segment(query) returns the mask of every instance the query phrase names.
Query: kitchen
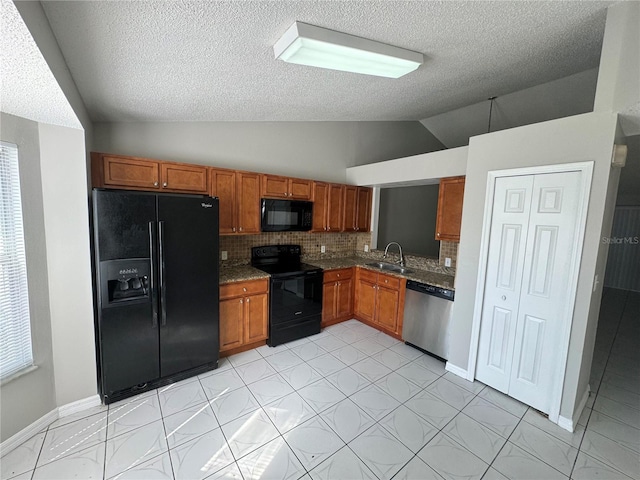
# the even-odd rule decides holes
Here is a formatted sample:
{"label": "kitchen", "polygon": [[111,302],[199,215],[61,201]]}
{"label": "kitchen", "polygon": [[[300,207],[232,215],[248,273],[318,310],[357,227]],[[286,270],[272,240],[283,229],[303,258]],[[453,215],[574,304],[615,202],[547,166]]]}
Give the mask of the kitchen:
{"label": "kitchen", "polygon": [[[417,159],[410,156],[421,151],[417,150],[402,152],[402,148],[398,148],[398,153],[395,158],[406,156],[399,161],[407,166],[388,169],[389,165],[384,161],[378,164],[347,167],[347,182],[331,164],[331,155],[327,155],[326,148],[318,155],[315,142],[325,134],[330,138],[340,139],[349,137],[345,133],[359,135],[355,125],[346,124],[339,128],[329,125],[316,124],[312,125],[282,125],[278,126],[266,124],[252,126],[253,133],[264,138],[276,135],[282,135],[283,130],[289,128],[292,133],[284,137],[284,141],[294,141],[294,146],[304,148],[312,155],[317,155],[317,162],[321,162],[323,157],[327,156],[327,165],[323,166],[324,174],[318,177],[314,172],[304,170],[311,168],[306,164],[300,164],[295,172],[291,168],[291,160],[273,163],[269,168],[252,167],[241,162],[234,169],[234,163],[225,159],[203,162],[205,152],[208,148],[207,142],[211,142],[211,133],[215,132],[213,141],[220,143],[221,149],[215,150],[221,152],[225,147],[226,142],[241,144],[242,140],[237,136],[241,133],[238,127],[218,125],[210,125],[202,131],[203,135],[197,136],[202,139],[201,147],[203,151],[199,153],[191,152],[184,152],[185,148],[177,148],[181,145],[192,149],[196,148],[192,142],[174,140],[184,134],[186,139],[195,132],[186,132],[183,126],[172,124],[158,124],[157,126],[101,124],[97,123],[94,134],[96,139],[92,150],[107,152],[117,152],[132,155],[137,155],[152,159],[171,160],[184,163],[213,165],[232,170],[237,168],[258,173],[267,173],[292,178],[305,178],[317,180],[328,183],[352,184],[357,186],[378,185],[407,181],[397,176],[415,173],[413,181],[433,181],[434,179],[464,175],[473,177],[469,193],[471,200],[470,205],[476,204],[483,205],[484,188],[480,189],[478,180],[482,177],[482,171],[475,169],[473,159],[479,159],[478,155],[482,156],[482,162],[477,166],[487,165],[486,161],[487,155],[477,148],[485,148],[478,143],[473,141],[464,157],[464,165],[460,168],[456,167],[451,172],[441,173],[447,169],[446,161],[440,161],[445,157],[459,155],[461,151],[445,151],[429,154],[418,164]],[[456,286],[456,298],[459,298],[461,288],[466,292],[463,298],[469,298],[474,299],[475,295],[468,296],[471,282],[475,284],[477,275],[469,270],[470,263],[477,263],[479,254],[465,246],[463,241],[460,249],[456,266],[457,273]],[[454,322],[454,327],[462,340],[456,345],[456,349],[453,353],[454,366],[463,368],[467,366],[468,360],[468,345],[472,342],[465,340],[471,330],[470,325]],[[240,239],[239,242],[247,242],[246,246],[241,247],[242,253],[235,249],[232,241],[220,251],[227,251],[232,260],[237,260],[239,255],[243,255],[247,258],[249,247],[253,246],[275,244],[303,244],[296,241],[289,241],[282,238],[276,238],[275,234],[269,241],[248,245],[250,241]],[[586,118],[566,119],[548,128],[553,129],[557,127],[571,130],[576,129],[591,134],[596,128],[597,121],[592,121]],[[64,374],[65,364],[61,356],[57,369],[57,380],[59,384],[58,405],[63,405],[88,396],[91,393],[65,399],[66,391],[61,388],[66,380]],[[356,239],[356,250],[364,252],[365,239],[360,243],[360,233],[337,233],[338,248],[351,241],[344,238],[353,235]],[[471,229],[468,238],[479,238],[482,227],[473,222],[465,222],[463,213],[463,227],[462,238],[465,239],[464,230],[467,223]],[[320,248],[323,244],[331,250],[331,244],[328,238],[331,234],[318,234],[326,237],[313,244],[317,249],[313,254],[320,256]],[[152,144],[144,148],[139,148],[131,146],[136,142],[136,138],[144,138],[146,134],[148,138],[154,138]],[[383,180],[364,180],[353,179],[360,175],[377,176]],[[492,135],[496,140],[504,141],[511,134],[505,132]],[[599,189],[596,197],[592,197],[593,201],[604,205]],[[430,165],[430,158],[433,154],[439,158],[438,165]],[[82,371],[76,373],[76,381],[83,379],[86,372]],[[473,217],[483,217],[476,211],[470,210],[469,214]],[[575,139],[578,144],[585,141],[579,134]],[[424,175],[423,170],[427,164],[432,171]],[[374,190],[372,203],[377,203],[376,194]],[[56,359],[59,355],[59,345],[54,352]],[[230,147],[229,153],[233,159],[234,149]],[[54,344],[63,345],[64,340],[60,339]],[[597,147],[591,150],[602,152],[603,148]],[[585,271],[591,268],[588,264],[582,266]],[[55,328],[53,333],[56,339],[59,332]],[[589,224],[588,229],[593,232],[594,225]],[[567,405],[572,412],[576,405]],[[50,198],[51,193],[45,191],[45,197]],[[340,142],[336,140],[331,144],[335,146]],[[454,378],[448,371],[447,378]],[[468,154],[468,161],[470,172],[466,167]],[[78,331],[86,331],[83,325]],[[581,286],[579,297],[584,291]],[[595,254],[595,250],[591,244],[590,248]],[[375,158],[377,154],[373,153],[370,157]],[[466,350],[466,354],[462,355],[461,350]],[[454,316],[456,315],[457,305],[454,309]],[[580,385],[575,390],[583,390]],[[587,299],[582,295],[581,302]],[[601,152],[598,158],[604,158]],[[405,146],[410,150],[415,147]],[[93,352],[88,352],[89,359]],[[465,200],[465,210],[468,204]],[[603,174],[602,169],[598,175]],[[238,234],[236,238],[243,237]],[[222,242],[226,241],[224,235]],[[495,149],[495,144],[490,146]],[[379,160],[387,160],[383,157]],[[412,162],[416,164],[414,169]],[[480,180],[486,183],[486,179]],[[508,143],[513,144],[509,139]],[[129,146],[125,147],[128,142]]]}

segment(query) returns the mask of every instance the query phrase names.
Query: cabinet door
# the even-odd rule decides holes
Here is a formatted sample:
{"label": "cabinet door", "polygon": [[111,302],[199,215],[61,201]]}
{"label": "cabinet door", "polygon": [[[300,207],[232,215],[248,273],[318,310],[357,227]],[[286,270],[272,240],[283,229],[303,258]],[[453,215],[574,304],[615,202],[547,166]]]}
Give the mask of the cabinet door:
{"label": "cabinet door", "polygon": [[328,193],[329,191],[329,185],[322,182],[314,182],[313,189],[313,215],[312,232],[322,232],[326,231],[327,227]]}
{"label": "cabinet door", "polygon": [[236,175],[234,171],[224,170],[210,169],[210,195],[219,197],[219,228],[220,234],[228,234],[235,233],[237,224],[236,215]]}
{"label": "cabinet door", "polygon": [[245,298],[245,335],[244,337],[245,343],[252,343],[257,341],[264,340],[268,337],[268,323],[267,319],[268,309],[268,294],[251,295]]}
{"label": "cabinet door", "polygon": [[343,185],[331,184],[329,187],[327,217],[327,231],[334,232],[340,232],[342,228],[343,204]]}
{"label": "cabinet door", "polygon": [[376,319],[374,321],[382,327],[392,332],[396,333],[397,329],[398,321],[399,294],[398,290],[391,289],[378,285],[377,292]]}
{"label": "cabinet door", "polygon": [[370,229],[371,209],[372,193],[372,189],[365,187],[358,187],[357,209],[356,230],[362,232],[368,232]]}
{"label": "cabinet door", "polygon": [[465,176],[457,177],[444,178],[440,180],[436,226],[436,240],[445,240],[459,242],[465,181]]}
{"label": "cabinet door", "polygon": [[332,282],[323,284],[323,296],[322,319],[322,325],[336,318],[336,288],[337,282]]}
{"label": "cabinet door", "polygon": [[357,207],[358,191],[357,187],[353,186],[346,186],[343,188],[344,196],[344,209],[342,230],[346,232],[351,232],[356,230]]}
{"label": "cabinet door", "polygon": [[236,172],[237,180],[237,204],[238,208],[237,215],[238,220],[237,233],[260,233],[260,175],[251,173],[240,172]]}
{"label": "cabinet door", "polygon": [[289,198],[289,178],[281,176],[271,175],[262,175],[262,197],[279,198]]}
{"label": "cabinet door", "polygon": [[336,306],[336,317],[346,317],[352,315],[353,311],[353,283],[351,279],[338,281],[336,291],[337,291]]}
{"label": "cabinet door", "polygon": [[159,162],[134,159],[123,157],[103,156],[103,165],[104,177],[103,181],[105,186],[134,187],[152,190],[159,188]]}
{"label": "cabinet door", "polygon": [[232,298],[234,299],[222,300],[219,302],[220,316],[220,351],[228,350],[243,345],[244,309],[244,302],[242,298]]}
{"label": "cabinet door", "polygon": [[290,197],[299,200],[310,200],[312,196],[312,181],[304,179],[290,178],[290,184],[289,189]]}
{"label": "cabinet door", "polygon": [[357,281],[356,289],[356,314],[363,319],[374,323],[375,314],[376,294],[376,285],[366,280],[361,279]]}
{"label": "cabinet door", "polygon": [[167,163],[160,163],[162,188],[164,190],[191,193],[208,194],[207,181],[207,168],[202,166]]}

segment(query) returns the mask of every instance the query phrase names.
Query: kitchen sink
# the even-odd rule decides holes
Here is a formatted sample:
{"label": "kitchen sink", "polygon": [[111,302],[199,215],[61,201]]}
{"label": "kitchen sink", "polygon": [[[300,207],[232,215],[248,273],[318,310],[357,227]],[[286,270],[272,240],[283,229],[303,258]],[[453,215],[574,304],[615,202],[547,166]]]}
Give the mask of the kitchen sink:
{"label": "kitchen sink", "polygon": [[388,263],[384,262],[374,262],[370,263],[367,263],[366,266],[373,267],[379,269],[396,273],[405,274],[414,272],[413,270],[393,264]]}

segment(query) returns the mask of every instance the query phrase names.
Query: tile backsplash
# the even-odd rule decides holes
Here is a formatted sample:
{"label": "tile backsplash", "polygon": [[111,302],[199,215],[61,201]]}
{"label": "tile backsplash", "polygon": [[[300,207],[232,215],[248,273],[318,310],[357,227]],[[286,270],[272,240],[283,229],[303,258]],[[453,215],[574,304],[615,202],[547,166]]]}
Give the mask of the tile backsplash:
{"label": "tile backsplash", "polygon": [[[270,232],[254,235],[220,236],[220,251],[227,251],[228,259],[223,265],[234,265],[250,263],[251,248],[256,246],[278,244],[296,244],[301,245],[303,258],[327,258],[351,255],[358,251],[363,251],[365,243],[370,245],[371,237],[371,232],[355,233],[319,233],[297,232]],[[321,248],[324,244],[326,252],[322,255]]]}
{"label": "tile backsplash", "polygon": [[[371,250],[367,253],[363,252],[365,244],[371,246],[371,232],[353,233],[319,233],[297,232],[271,232],[254,235],[220,236],[220,251],[227,251],[227,260],[222,262],[222,266],[232,266],[250,263],[251,247],[276,244],[296,244],[301,245],[303,258],[307,260],[322,258],[334,258],[355,255],[381,261],[383,252],[379,250]],[[458,243],[441,241],[439,258],[432,258],[410,255],[406,255],[407,266],[454,275],[456,266]],[[395,251],[389,253],[388,261],[398,261],[398,255]],[[452,267],[444,267],[445,257],[450,257],[452,261]],[[321,253],[321,248],[324,244],[326,253]]]}

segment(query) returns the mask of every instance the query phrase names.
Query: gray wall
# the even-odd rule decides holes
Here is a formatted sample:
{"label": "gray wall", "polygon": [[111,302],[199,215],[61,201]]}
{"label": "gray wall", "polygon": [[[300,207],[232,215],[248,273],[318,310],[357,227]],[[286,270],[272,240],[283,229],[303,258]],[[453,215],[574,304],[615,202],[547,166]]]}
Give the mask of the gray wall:
{"label": "gray wall", "polygon": [[96,364],[94,341],[94,321],[87,189],[86,155],[83,131],[54,125],[38,124],[39,129],[42,182],[42,196],[44,208],[44,223],[46,235],[47,264],[50,299],[53,353],[55,369],[56,399],[58,407],[97,395]]}
{"label": "gray wall", "polygon": [[0,139],[18,145],[19,162],[26,254],[32,341],[34,360],[37,369],[0,386],[0,442],[4,441],[25,427],[51,411],[56,407],[49,294],[46,246],[40,165],[40,143],[37,123],[0,112]]}
{"label": "gray wall", "polygon": [[377,249],[383,249],[390,241],[395,241],[401,244],[405,253],[409,253],[433,257],[439,257],[439,241],[435,240],[435,230],[439,184],[408,187],[386,188],[380,189],[380,194]]}
{"label": "gray wall", "polygon": [[[593,111],[598,69],[592,69],[577,74],[516,92],[500,96],[494,102],[491,121],[491,132]],[[428,118],[421,121],[437,138],[449,148],[468,145],[470,137],[487,133],[490,101],[486,101]]]}
{"label": "gray wall", "polygon": [[105,152],[187,162],[268,173],[297,176],[328,181],[345,182],[345,167],[395,158],[442,149],[442,145],[418,122],[186,122],[182,123],[95,123],[93,150]]}

